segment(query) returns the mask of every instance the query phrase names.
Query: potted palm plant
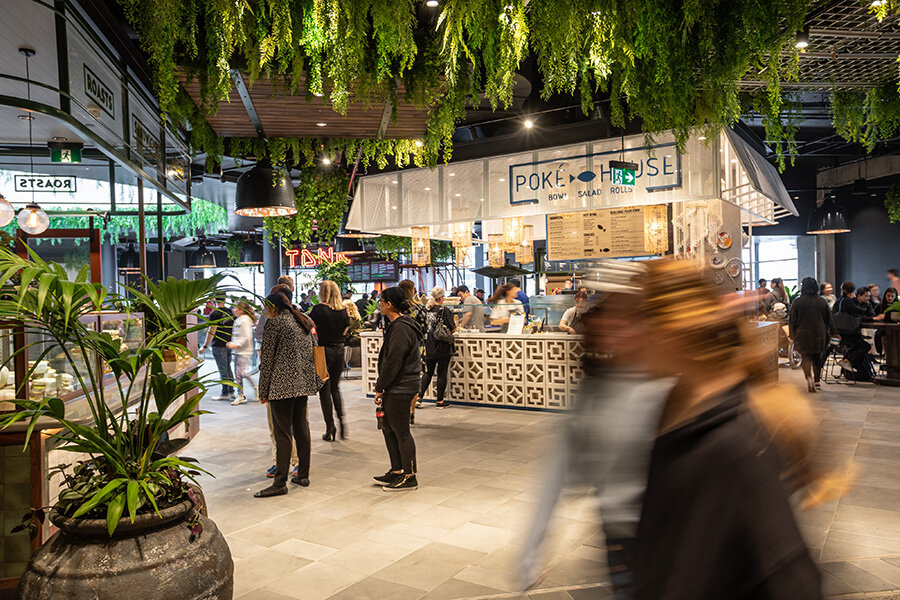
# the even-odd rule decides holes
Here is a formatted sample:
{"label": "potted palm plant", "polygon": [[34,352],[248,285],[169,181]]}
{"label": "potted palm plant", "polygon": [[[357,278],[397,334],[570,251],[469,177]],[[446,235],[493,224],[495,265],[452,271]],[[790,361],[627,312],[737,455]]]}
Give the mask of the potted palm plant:
{"label": "potted palm plant", "polygon": [[[173,455],[185,444],[170,440],[167,432],[200,414],[199,402],[211,381],[198,375],[198,362],[180,371],[163,357],[188,354],[184,336],[210,325],[205,321],[186,327],[186,319],[220,292],[221,275],[199,280],[145,281],[146,291],[130,290],[149,324],[143,345],[125,348],[118,339],[89,325],[88,317],[111,306],[120,306],[129,301],[88,280],[87,267],[71,280],[60,265],[46,262],[34,253],[28,261],[0,247],[0,320],[21,324],[29,335],[40,337],[40,353],[31,363],[26,380],[49,353],[60,353],[85,396],[78,402],[89,417],[70,416],[70,405],[55,397],[14,400],[19,411],[0,417],[1,428],[24,428],[28,439],[38,429],[46,428],[61,450],[71,451],[78,459],[60,468],[64,477],[58,497],[46,513],[59,529],[33,556],[17,590],[17,598],[132,598],[231,599],[233,588],[233,564],[227,543],[213,522],[204,515],[196,479],[202,470],[195,461]],[[35,508],[20,527],[29,528],[44,517],[44,508]]]}

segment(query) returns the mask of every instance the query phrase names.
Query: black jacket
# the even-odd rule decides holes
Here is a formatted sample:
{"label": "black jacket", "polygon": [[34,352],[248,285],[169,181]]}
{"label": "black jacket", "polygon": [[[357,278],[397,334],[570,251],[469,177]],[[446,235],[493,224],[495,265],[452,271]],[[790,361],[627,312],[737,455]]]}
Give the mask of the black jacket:
{"label": "black jacket", "polygon": [[875,315],[870,303],[859,303],[854,296],[843,296],[836,301],[832,309],[833,313],[844,312],[856,317],[863,318],[873,318]]}
{"label": "black jacket", "polygon": [[436,305],[424,312],[426,324],[425,343],[425,355],[426,359],[435,359],[444,358],[453,354],[453,344],[435,339],[434,334],[434,329],[439,320],[444,322],[449,331],[453,332],[456,328],[456,324],[451,310],[443,306]]}
{"label": "black jacket", "polygon": [[421,367],[420,351],[422,334],[422,330],[413,318],[405,313],[385,326],[383,337],[383,341],[378,360],[378,376],[375,386],[375,392],[403,392],[410,390],[414,393],[418,390]]}
{"label": "black jacket", "polygon": [[820,296],[800,295],[791,306],[789,322],[790,334],[798,351],[802,354],[807,355],[823,353],[827,348],[830,333],[835,331],[834,319],[825,299]]}
{"label": "black jacket", "polygon": [[648,481],[639,525],[634,570],[636,600],[820,600],[822,596],[820,576],[799,533],[780,475],[775,451],[746,407],[744,389],[739,386],[726,395],[718,405],[683,426],[659,436],[652,451]]}

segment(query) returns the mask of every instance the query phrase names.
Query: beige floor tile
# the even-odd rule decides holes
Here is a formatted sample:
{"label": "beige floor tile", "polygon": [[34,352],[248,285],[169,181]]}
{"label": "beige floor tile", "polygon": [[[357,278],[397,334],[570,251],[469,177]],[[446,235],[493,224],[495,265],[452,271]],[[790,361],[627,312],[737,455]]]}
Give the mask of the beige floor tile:
{"label": "beige floor tile", "polygon": [[383,579],[412,586],[427,591],[433,589],[485,555],[484,553],[433,542],[393,563],[389,566],[377,572],[376,576]]}
{"label": "beige floor tile", "polygon": [[487,553],[491,552],[506,545],[513,536],[511,532],[503,529],[472,523],[466,523],[438,540],[442,543]]}
{"label": "beige floor tile", "polygon": [[517,586],[512,574],[508,571],[501,571],[489,569],[476,565],[465,568],[454,576],[456,579],[508,592],[518,591]]}
{"label": "beige floor tile", "polygon": [[265,585],[265,589],[279,593],[298,600],[325,600],[336,593],[360,580],[363,576],[351,571],[320,562],[316,562],[307,566],[271,580]]}
{"label": "beige floor tile", "polygon": [[314,561],[320,560],[338,551],[336,548],[315,544],[301,539],[291,538],[273,546],[272,550],[308,559]]}
{"label": "beige floor tile", "polygon": [[462,598],[489,597],[493,594],[499,594],[504,592],[501,590],[454,578],[446,581],[419,599],[422,600],[457,600]]}
{"label": "beige floor tile", "polygon": [[330,597],[329,600],[415,600],[422,595],[422,590],[374,577],[369,577],[358,582]]}

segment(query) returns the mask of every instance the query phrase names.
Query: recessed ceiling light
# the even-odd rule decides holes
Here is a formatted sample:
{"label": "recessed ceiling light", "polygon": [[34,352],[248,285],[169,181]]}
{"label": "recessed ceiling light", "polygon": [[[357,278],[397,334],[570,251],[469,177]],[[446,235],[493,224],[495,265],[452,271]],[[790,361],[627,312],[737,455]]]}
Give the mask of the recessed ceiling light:
{"label": "recessed ceiling light", "polygon": [[393,206],[392,207],[393,210],[397,210],[397,206],[395,205]]}
{"label": "recessed ceiling light", "polygon": [[455,197],[461,197],[461,193],[457,193],[456,192]]}
{"label": "recessed ceiling light", "polygon": [[707,139],[706,136],[701,135],[701,136],[698,137],[699,142],[700,141],[705,141]]}
{"label": "recessed ceiling light", "polygon": [[455,173],[450,173],[447,175],[451,177],[455,176]]}
{"label": "recessed ceiling light", "polygon": [[430,187],[426,187],[425,186],[424,191],[431,191],[431,188]]}
{"label": "recessed ceiling light", "polygon": [[318,122],[315,124],[319,127],[324,127],[328,124],[324,122]]}
{"label": "recessed ceiling light", "polygon": [[420,148],[423,147],[423,142],[420,140],[416,140],[415,142],[415,146]]}
{"label": "recessed ceiling light", "polygon": [[505,182],[505,179],[503,178],[499,178],[499,180],[497,181],[501,182]]}
{"label": "recessed ceiling light", "polygon": [[67,141],[68,138],[60,136],[55,136],[51,138],[51,141],[58,142],[62,142]]}
{"label": "recessed ceiling light", "polygon": [[29,114],[21,114],[23,115],[18,115],[18,119],[28,121],[34,120],[34,116],[33,116]]}
{"label": "recessed ceiling light", "polygon": [[796,200],[799,199],[799,196],[796,196],[796,195],[792,198]]}
{"label": "recessed ceiling light", "polygon": [[426,6],[430,8],[435,8],[439,6],[439,4],[438,0],[427,0],[426,2]]}
{"label": "recessed ceiling light", "polygon": [[529,129],[533,128],[534,124],[534,122],[530,119],[526,119],[523,124],[524,124],[524,127]]}
{"label": "recessed ceiling light", "polygon": [[326,166],[331,164],[331,159],[327,157],[324,157],[322,160],[323,165],[327,165]]}
{"label": "recessed ceiling light", "polygon": [[738,162],[736,158],[732,158],[731,161],[731,163],[736,163]]}
{"label": "recessed ceiling light", "polygon": [[398,180],[392,180],[392,184],[398,184]]}
{"label": "recessed ceiling light", "polygon": [[804,49],[808,47],[810,40],[809,28],[808,26],[801,30],[796,33],[795,42],[795,47],[799,49]]}
{"label": "recessed ceiling light", "polygon": [[325,95],[321,92],[313,92],[313,95],[316,97],[322,97]]}
{"label": "recessed ceiling light", "polygon": [[480,198],[480,202],[484,202],[484,198]]}

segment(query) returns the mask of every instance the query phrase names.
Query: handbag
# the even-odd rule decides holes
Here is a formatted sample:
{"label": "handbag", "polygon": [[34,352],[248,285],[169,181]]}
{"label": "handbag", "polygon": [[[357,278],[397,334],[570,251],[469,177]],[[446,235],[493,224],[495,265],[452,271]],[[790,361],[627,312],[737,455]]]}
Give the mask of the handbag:
{"label": "handbag", "polygon": [[[838,312],[832,315],[837,333],[843,336],[848,335],[855,335],[860,331],[861,327],[862,319],[845,312]],[[843,301],[844,297],[840,300]]]}
{"label": "handbag", "polygon": [[436,341],[451,344],[454,342],[454,338],[453,334],[447,326],[443,319],[444,313],[442,312],[438,314],[437,313],[435,322],[431,330],[431,334]]}
{"label": "handbag", "polygon": [[316,373],[323,382],[329,380],[329,375],[326,362],[325,354],[325,350],[323,346],[314,346],[313,350]]}

